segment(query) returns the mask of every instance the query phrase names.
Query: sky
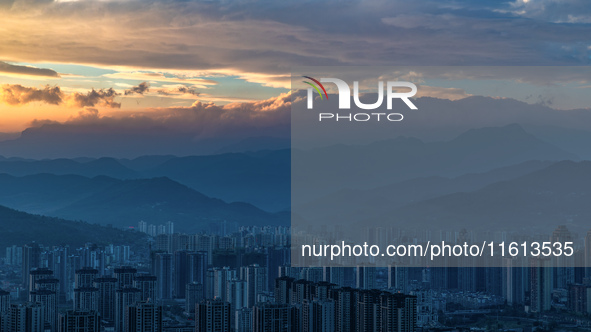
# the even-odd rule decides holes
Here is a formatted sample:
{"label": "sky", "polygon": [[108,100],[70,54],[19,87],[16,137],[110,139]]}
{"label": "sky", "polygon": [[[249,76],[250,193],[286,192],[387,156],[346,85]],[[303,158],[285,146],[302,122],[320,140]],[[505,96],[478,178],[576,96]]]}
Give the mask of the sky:
{"label": "sky", "polygon": [[[0,134],[0,139],[15,138],[21,131],[49,126],[56,130],[120,132],[158,128],[190,134],[199,139],[241,134],[245,136],[289,134],[291,73],[295,66],[385,66],[432,65],[572,66],[589,65],[591,52],[591,7],[586,0],[468,1],[464,0],[422,1],[385,0],[381,1],[221,1],[91,0],[69,1],[35,0],[0,0]],[[431,95],[440,98],[456,99],[484,92],[466,82],[465,87],[446,95],[436,90]],[[446,82],[436,82],[445,88]]]}

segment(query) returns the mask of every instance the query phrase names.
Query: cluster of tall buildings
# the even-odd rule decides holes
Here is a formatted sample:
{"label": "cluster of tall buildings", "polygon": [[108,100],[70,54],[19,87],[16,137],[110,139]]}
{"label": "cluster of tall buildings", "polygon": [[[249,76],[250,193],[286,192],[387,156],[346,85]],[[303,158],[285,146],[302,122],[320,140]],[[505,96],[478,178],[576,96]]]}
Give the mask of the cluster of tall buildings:
{"label": "cluster of tall buildings", "polygon": [[404,332],[417,331],[417,297],[388,291],[356,289],[348,287],[343,287],[327,282],[315,282],[284,276],[276,279],[272,296],[249,305],[248,301],[237,304],[231,299],[216,298],[203,301],[196,305],[196,332],[217,331],[293,332],[332,331],[397,331]]}
{"label": "cluster of tall buildings", "polygon": [[[22,266],[22,278],[23,288],[27,291],[30,287],[29,271],[36,269],[43,268],[51,270],[53,275],[59,282],[60,295],[66,301],[73,300],[76,293],[74,289],[76,275],[76,271],[83,268],[92,268],[97,270],[99,275],[105,275],[113,272],[108,270],[117,265],[130,263],[130,258],[132,254],[130,245],[111,245],[100,247],[93,244],[88,244],[82,248],[72,249],[68,246],[62,246],[47,248],[37,243],[31,243],[19,248],[22,250],[16,250],[14,246],[11,248],[7,248],[7,254],[5,260],[5,264]],[[13,252],[22,252],[21,259],[14,259]]]}
{"label": "cluster of tall buildings", "polygon": [[168,221],[167,223],[163,225],[159,225],[149,224],[144,221],[140,221],[139,223],[138,221],[138,226],[137,230],[140,232],[145,233],[151,236],[156,236],[162,234],[173,234],[174,232],[174,224],[172,221]]}
{"label": "cluster of tall buildings", "polygon": [[[162,307],[156,304],[157,299],[155,294],[156,278],[138,274],[135,268],[125,266],[115,268],[113,276],[101,276],[97,269],[86,267],[75,271],[74,296],[71,308],[62,311],[64,298],[60,290],[60,280],[55,278],[53,271],[47,268],[35,268],[29,271],[28,280],[27,301],[19,301],[19,303],[11,303],[10,292],[0,291],[0,332],[39,332],[43,331],[58,332],[97,332],[109,327],[111,331],[129,332],[134,331],[162,331]],[[138,329],[137,326],[150,327]]]}
{"label": "cluster of tall buildings", "polygon": [[[573,262],[554,258],[528,258],[525,264],[520,257],[503,258],[502,267],[416,267],[400,264],[382,268],[362,266],[352,267],[294,267],[290,265],[289,229],[278,227],[246,227],[230,234],[221,229],[217,233],[197,234],[162,233],[154,236],[148,249],[123,245],[96,246],[91,243],[75,250],[67,246],[47,248],[35,243],[7,248],[4,265],[22,274],[20,281],[13,283],[5,282],[0,294],[0,332],[41,331],[74,331],[81,332],[104,331],[126,332],[135,331],[298,331],[414,331],[421,327],[438,324],[438,315],[446,312],[446,303],[457,303],[466,309],[507,304],[518,305],[531,313],[542,313],[559,306],[573,313],[591,314],[591,270]],[[558,228],[553,235],[556,240],[567,239],[571,236],[565,228]],[[588,253],[579,251],[572,259],[580,260]]]}
{"label": "cluster of tall buildings", "polygon": [[[300,332],[323,331],[394,331],[415,331],[417,326],[417,297],[393,292],[345,287],[325,281],[318,282],[290,277],[296,271],[288,266],[277,268],[281,276],[269,283],[267,267],[254,264],[234,269],[229,267],[211,268],[206,263],[206,252],[177,252],[170,261],[174,262],[175,276],[170,282],[172,288],[166,291],[166,296],[171,296],[171,300],[184,299],[186,315],[194,317],[194,326],[185,326],[183,331],[296,331]],[[163,287],[170,283],[161,279],[165,275],[169,275],[170,265],[164,267],[152,266],[157,275],[139,273],[136,268],[129,266],[114,267],[112,275],[100,275],[97,269],[85,267],[75,271],[75,295],[70,309],[60,311],[60,283],[49,268],[35,268],[28,272],[28,300],[20,303],[11,303],[9,292],[0,291],[0,331],[10,332],[47,331],[61,332],[72,331],[80,332],[109,331],[121,332],[144,331],[165,331],[163,320],[165,299],[162,294]],[[314,277],[316,269],[300,269],[300,275]],[[155,255],[171,255],[164,252]]]}

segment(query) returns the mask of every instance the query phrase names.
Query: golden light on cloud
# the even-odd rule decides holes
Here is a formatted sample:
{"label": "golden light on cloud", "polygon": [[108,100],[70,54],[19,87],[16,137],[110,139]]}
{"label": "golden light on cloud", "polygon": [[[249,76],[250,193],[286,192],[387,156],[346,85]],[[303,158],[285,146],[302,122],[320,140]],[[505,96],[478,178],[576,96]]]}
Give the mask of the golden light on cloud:
{"label": "golden light on cloud", "polygon": [[53,105],[59,105],[62,101],[62,93],[59,87],[52,87],[48,85],[42,88],[26,87],[19,84],[5,84],[0,86],[0,101],[10,105],[19,105],[28,104],[32,102],[41,102]]}
{"label": "golden light on cloud", "polygon": [[102,76],[114,79],[135,80],[151,82],[166,82],[182,84],[190,84],[197,87],[202,88],[207,88],[211,85],[216,85],[219,83],[213,80],[197,78],[174,77],[166,76],[165,74],[157,72],[117,72],[119,73],[106,74]]}
{"label": "golden light on cloud", "polygon": [[253,83],[258,83],[268,87],[279,88],[291,89],[291,76],[288,74],[269,74],[250,72],[246,72],[236,69],[214,69],[216,70],[207,71],[212,75],[235,76],[248,82]]}
{"label": "golden light on cloud", "polygon": [[30,80],[43,82],[52,81],[56,81],[60,79],[60,77],[48,77],[33,75],[14,73],[0,72],[0,77],[12,78],[17,79],[26,80]]}
{"label": "golden light on cloud", "polygon": [[38,102],[51,105],[60,105],[77,108],[100,106],[112,108],[118,108],[122,105],[113,99],[121,94],[111,88],[107,89],[91,89],[91,91],[66,93],[58,86],[53,86],[47,85],[41,88],[33,87],[28,87],[18,84],[5,84],[0,86],[0,101],[13,106],[24,105],[34,102]]}

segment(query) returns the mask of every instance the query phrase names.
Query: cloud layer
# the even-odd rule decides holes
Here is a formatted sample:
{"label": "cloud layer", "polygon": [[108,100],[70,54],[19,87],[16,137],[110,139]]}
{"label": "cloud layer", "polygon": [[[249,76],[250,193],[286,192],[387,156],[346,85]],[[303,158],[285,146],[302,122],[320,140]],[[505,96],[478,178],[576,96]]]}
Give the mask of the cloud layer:
{"label": "cloud layer", "polygon": [[250,137],[273,137],[288,138],[290,134],[290,117],[291,95],[287,93],[264,101],[235,103],[221,106],[210,103],[197,102],[188,107],[149,108],[142,112],[116,111],[102,114],[97,108],[86,107],[66,121],[57,121],[43,116],[32,122],[30,127],[23,132],[19,138],[11,141],[0,141],[0,148],[3,156],[18,156],[34,158],[50,158],[84,156],[94,156],[134,157],[144,155],[164,154],[187,155],[217,153],[220,149]]}
{"label": "cloud layer", "polygon": [[[287,93],[270,99],[256,102],[234,103],[221,106],[213,103],[196,102],[190,107],[149,108],[142,112],[121,112],[103,116],[94,108],[88,108],[63,123],[43,119],[35,120],[32,126],[41,127],[48,124],[65,132],[77,132],[82,133],[92,127],[93,132],[101,131],[107,136],[109,132],[132,133],[148,132],[154,128],[166,129],[171,132],[180,132],[188,134],[197,139],[227,136],[245,137],[271,131],[282,136],[289,135],[291,95]],[[97,92],[93,90],[92,94],[82,95],[85,99],[80,101],[80,106],[90,106],[92,99]],[[103,95],[110,95],[108,91],[102,91]],[[87,101],[88,105],[83,103]]]}
{"label": "cloud layer", "polygon": [[[305,65],[437,65],[496,64],[509,65],[588,64],[590,54],[588,36],[591,32],[591,26],[583,19],[589,12],[586,1],[521,1],[509,2],[487,1],[475,3],[471,1],[321,1],[316,2],[296,1],[266,2],[254,5],[250,2],[152,1],[110,1],[38,2],[17,0],[10,6],[0,10],[3,19],[0,26],[9,37],[2,41],[4,57],[24,61],[74,62],[108,66],[125,66],[131,68],[156,68],[215,72],[241,76],[251,81],[284,86],[288,84],[291,67]],[[63,28],[67,18],[68,28]]]}
{"label": "cloud layer", "polygon": [[39,76],[50,77],[60,77],[60,75],[55,71],[51,69],[31,67],[32,66],[25,66],[15,65],[0,61],[0,73],[16,74],[27,75]]}
{"label": "cloud layer", "polygon": [[59,87],[55,86],[55,87],[46,86],[42,88],[25,87],[19,84],[11,85],[0,85],[0,96],[1,100],[10,105],[16,105],[27,104],[31,102],[36,102],[36,101],[54,105],[59,105],[62,101],[62,97],[63,95]]}
{"label": "cloud layer", "polygon": [[66,93],[61,90],[59,86],[46,86],[42,88],[31,87],[27,87],[17,84],[5,84],[0,86],[0,100],[10,105],[22,105],[34,102],[40,102],[52,105],[64,105],[78,108],[99,106],[111,108],[120,108],[122,105],[113,99],[120,94],[111,88],[107,89],[92,89],[86,93],[75,92],[71,93]]}
{"label": "cloud layer", "polygon": [[101,89],[97,90],[93,89],[85,94],[76,92],[68,96],[67,97],[68,104],[71,106],[80,108],[85,107],[90,107],[99,106],[111,108],[120,108],[122,103],[115,102],[114,98],[119,95],[112,87],[108,89]]}
{"label": "cloud layer", "polygon": [[127,95],[138,94],[143,95],[144,93],[149,91],[149,83],[145,82],[143,82],[138,85],[139,86],[135,86],[129,89],[125,90],[124,94]]}
{"label": "cloud layer", "polygon": [[[68,82],[64,73],[58,85],[27,87],[26,80],[0,85],[0,102],[16,106],[35,102],[84,109],[66,122],[56,122],[41,114],[24,137],[40,133],[88,135],[95,132],[100,139],[118,137],[121,143],[133,137],[178,137],[202,142],[206,138],[242,137],[263,135],[286,136],[290,129],[289,106],[291,95],[284,95],[257,102],[241,102],[221,106],[210,103],[196,102],[190,107],[145,107],[149,105],[188,105],[193,100],[244,100],[253,97],[235,82],[236,77],[274,87],[290,87],[292,68],[302,66],[433,66],[424,73],[424,79],[440,76],[440,69],[433,65],[504,65],[509,67],[462,73],[464,80],[483,76],[491,79],[516,77],[515,65],[588,65],[591,61],[591,25],[588,19],[591,9],[585,0],[546,0],[484,1],[454,0],[432,1],[375,0],[277,1],[273,2],[152,0],[104,1],[0,0],[0,29],[4,37],[0,43],[4,62],[0,62],[0,74],[42,78],[46,80],[61,77],[55,70],[13,65],[12,62],[37,63],[67,64],[86,65],[102,70],[98,78],[90,74]],[[468,103],[475,91],[434,86],[424,83],[418,97],[430,96]],[[105,108],[119,109],[124,96],[143,99],[142,108],[106,113]],[[588,80],[588,74],[582,70],[565,78],[565,82]],[[537,73],[515,79],[532,82],[545,80]],[[90,89],[91,86],[106,87],[113,85],[122,89]],[[164,98],[168,103],[150,104]],[[60,144],[69,144],[71,135]],[[100,83],[84,83],[85,78]]]}

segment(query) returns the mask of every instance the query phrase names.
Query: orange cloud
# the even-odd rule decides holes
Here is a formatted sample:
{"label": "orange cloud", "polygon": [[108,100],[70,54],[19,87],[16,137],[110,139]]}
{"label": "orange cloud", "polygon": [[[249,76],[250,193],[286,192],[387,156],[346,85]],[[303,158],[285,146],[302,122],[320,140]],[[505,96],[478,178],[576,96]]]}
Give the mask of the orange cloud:
{"label": "orange cloud", "polygon": [[44,102],[48,104],[57,105],[62,102],[62,93],[59,87],[51,87],[48,85],[41,89],[29,87],[25,87],[18,84],[11,85],[5,84],[0,87],[0,99],[6,103],[12,105],[19,105],[37,101]]}
{"label": "orange cloud", "polygon": [[52,105],[64,105],[78,108],[100,106],[112,108],[120,108],[121,104],[114,101],[114,98],[119,95],[113,88],[106,89],[92,90],[86,93],[75,92],[70,94],[64,93],[59,86],[51,86],[47,85],[43,88],[25,87],[19,84],[5,84],[0,86],[0,101],[12,105],[22,105],[37,101]]}

